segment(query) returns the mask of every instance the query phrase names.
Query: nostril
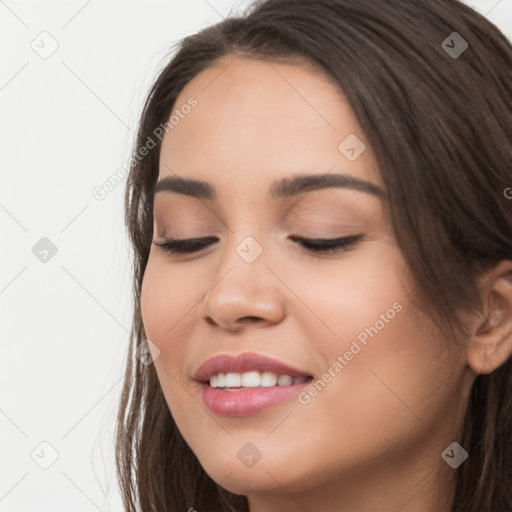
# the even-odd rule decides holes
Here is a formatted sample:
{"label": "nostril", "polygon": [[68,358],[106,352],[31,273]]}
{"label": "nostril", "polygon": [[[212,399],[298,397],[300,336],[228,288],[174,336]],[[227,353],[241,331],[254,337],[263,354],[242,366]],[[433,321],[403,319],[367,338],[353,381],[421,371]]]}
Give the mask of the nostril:
{"label": "nostril", "polygon": [[250,322],[261,321],[261,319],[260,317],[252,316],[247,316],[242,318],[239,320],[244,321],[249,320]]}
{"label": "nostril", "polygon": [[207,323],[212,326],[216,326],[216,322],[210,317],[208,316],[206,319]]}

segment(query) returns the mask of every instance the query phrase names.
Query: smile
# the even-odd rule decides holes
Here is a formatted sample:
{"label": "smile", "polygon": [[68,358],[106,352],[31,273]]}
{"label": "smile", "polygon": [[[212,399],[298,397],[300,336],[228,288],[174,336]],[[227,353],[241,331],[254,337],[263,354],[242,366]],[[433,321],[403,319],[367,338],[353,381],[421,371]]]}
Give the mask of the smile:
{"label": "smile", "polygon": [[220,354],[211,358],[202,364],[195,373],[193,378],[200,386],[202,398],[206,406],[214,413],[221,416],[247,416],[255,414],[273,406],[280,404],[297,395],[313,378],[309,373],[295,368],[275,359],[260,354],[250,353],[240,354]]}

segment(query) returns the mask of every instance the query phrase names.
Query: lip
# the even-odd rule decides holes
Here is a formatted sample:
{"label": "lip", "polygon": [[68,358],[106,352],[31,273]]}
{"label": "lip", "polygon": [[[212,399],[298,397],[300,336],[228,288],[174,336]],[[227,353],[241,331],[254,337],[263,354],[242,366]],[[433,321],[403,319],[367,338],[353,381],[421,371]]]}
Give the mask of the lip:
{"label": "lip", "polygon": [[242,373],[250,371],[270,371],[280,375],[288,375],[292,377],[300,377],[298,376],[312,377],[309,373],[290,366],[276,359],[271,358],[255,353],[246,352],[239,354],[221,354],[214,356],[203,363],[193,375],[193,379],[200,383],[207,383],[212,376],[221,373]]}
{"label": "lip", "polygon": [[300,384],[285,386],[250,388],[238,391],[223,391],[218,388],[213,388],[206,384],[200,384],[202,397],[205,404],[212,412],[220,416],[231,417],[238,417],[254,415],[271,407],[282,403],[297,395],[301,389],[310,384],[309,380]]}
{"label": "lip", "polygon": [[290,366],[280,361],[256,353],[244,353],[236,355],[222,354],[213,357],[204,362],[195,373],[193,378],[199,385],[202,398],[206,406],[214,413],[220,416],[237,417],[254,415],[266,409],[283,403],[299,393],[301,389],[308,385],[311,379],[301,383],[287,386],[248,388],[242,390],[226,391],[219,388],[212,388],[208,382],[211,376],[221,373],[243,373],[249,371],[270,371],[280,375],[312,377],[309,373]]}

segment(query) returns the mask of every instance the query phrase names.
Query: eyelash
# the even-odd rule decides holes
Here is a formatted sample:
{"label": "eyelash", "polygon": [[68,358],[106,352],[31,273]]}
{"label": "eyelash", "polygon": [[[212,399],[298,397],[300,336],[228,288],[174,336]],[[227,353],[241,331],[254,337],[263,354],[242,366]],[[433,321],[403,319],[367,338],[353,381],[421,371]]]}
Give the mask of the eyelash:
{"label": "eyelash", "polygon": [[[363,239],[364,235],[352,235],[354,236],[344,237],[333,239],[305,239],[294,236],[290,237],[295,241],[298,241],[305,249],[322,254],[332,254],[352,249],[357,243]],[[204,248],[210,243],[216,241],[216,237],[209,237],[205,238],[180,240],[178,239],[169,239],[163,242],[157,242],[153,241],[153,243],[163,249],[165,252],[183,254],[188,254],[196,252]]]}

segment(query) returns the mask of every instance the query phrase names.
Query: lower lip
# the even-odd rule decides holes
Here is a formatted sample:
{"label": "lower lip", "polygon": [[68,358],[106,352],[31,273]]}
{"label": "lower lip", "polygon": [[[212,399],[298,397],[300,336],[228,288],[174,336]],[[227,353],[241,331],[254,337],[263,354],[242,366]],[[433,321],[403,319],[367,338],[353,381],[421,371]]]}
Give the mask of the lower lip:
{"label": "lower lip", "polygon": [[237,391],[223,391],[217,388],[213,388],[208,384],[201,384],[203,400],[208,408],[217,415],[232,417],[253,415],[268,408],[281,403],[297,395],[302,388],[310,384],[311,379],[302,383],[294,385],[251,388]]}

